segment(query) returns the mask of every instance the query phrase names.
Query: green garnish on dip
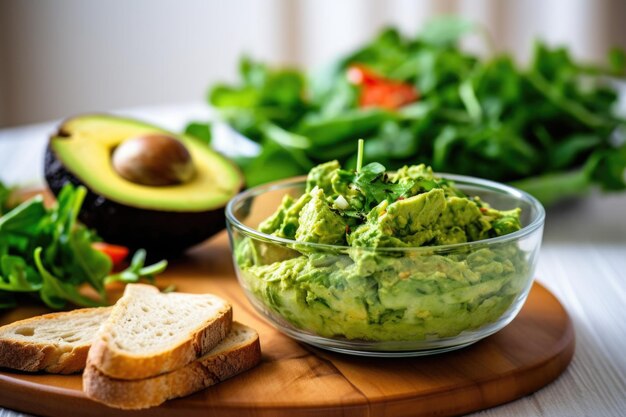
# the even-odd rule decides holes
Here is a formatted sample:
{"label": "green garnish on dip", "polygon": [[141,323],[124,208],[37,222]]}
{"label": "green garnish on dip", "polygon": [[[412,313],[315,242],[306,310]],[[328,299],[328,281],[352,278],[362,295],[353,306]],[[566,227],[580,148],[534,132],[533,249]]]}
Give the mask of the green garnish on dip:
{"label": "green garnish on dip", "polygon": [[[373,163],[363,166],[360,151],[356,171],[342,169],[336,160],[313,168],[308,175],[305,192],[297,199],[286,194],[276,212],[260,224],[258,229],[263,233],[295,241],[290,244],[268,243],[245,238],[236,244],[236,259],[247,287],[265,307],[292,324],[321,336],[380,341],[396,341],[451,337],[498,320],[528,284],[528,260],[515,242],[508,241],[470,248],[462,245],[444,250],[438,246],[477,241],[513,233],[521,228],[520,209],[501,211],[491,207],[477,197],[464,195],[452,182],[437,176],[425,165],[406,166],[395,172],[387,172],[381,164]],[[336,246],[308,245],[304,243],[332,245]]]}
{"label": "green garnish on dip", "polygon": [[411,247],[441,245],[470,242],[507,234],[520,229],[520,209],[501,211],[492,208],[477,197],[467,197],[450,182],[434,175],[430,167],[422,165],[406,166],[393,173],[386,172],[385,167],[378,163],[371,163],[354,171],[342,170],[337,160],[313,167],[307,178],[306,191],[297,201],[287,194],[277,211],[258,226],[261,232],[284,238],[305,242],[373,248],[386,247]]}

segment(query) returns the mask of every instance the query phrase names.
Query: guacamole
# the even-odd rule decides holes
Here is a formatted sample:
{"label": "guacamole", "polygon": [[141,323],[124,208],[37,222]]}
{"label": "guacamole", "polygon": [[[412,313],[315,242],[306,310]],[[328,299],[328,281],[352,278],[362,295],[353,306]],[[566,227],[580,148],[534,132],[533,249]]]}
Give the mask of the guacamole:
{"label": "guacamole", "polygon": [[501,211],[491,207],[476,196],[466,196],[451,182],[436,175],[425,165],[407,166],[395,172],[386,172],[382,164],[372,163],[355,171],[342,169],[337,160],[314,167],[307,177],[306,188],[298,199],[286,194],[275,212],[257,227],[263,233],[291,240],[289,244],[268,243],[246,237],[235,243],[235,255],[245,286],[271,315],[319,336],[374,341],[397,341],[452,337],[466,330],[476,329],[495,321],[503,315],[528,284],[528,259],[515,243],[503,242],[470,249],[464,245],[444,248],[440,246],[483,240],[511,233],[521,228],[519,209]]}

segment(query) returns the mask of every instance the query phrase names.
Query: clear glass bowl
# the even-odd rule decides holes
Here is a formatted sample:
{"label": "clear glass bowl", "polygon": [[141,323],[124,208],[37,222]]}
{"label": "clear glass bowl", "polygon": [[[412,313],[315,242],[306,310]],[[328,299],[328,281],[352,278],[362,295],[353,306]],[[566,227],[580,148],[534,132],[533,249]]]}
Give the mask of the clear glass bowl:
{"label": "clear glass bowl", "polygon": [[522,230],[507,235],[475,242],[441,246],[372,249],[298,242],[265,234],[256,229],[259,223],[274,212],[285,194],[298,198],[304,192],[305,178],[299,177],[252,188],[233,198],[226,208],[227,223],[237,278],[249,300],[258,312],[279,330],[297,340],[330,350],[366,356],[416,356],[448,351],[466,346],[497,332],[514,319],[529,293],[541,243],[545,212],[540,203],[527,193],[499,183],[469,177],[442,174],[468,195],[476,195],[499,210],[522,208]]}

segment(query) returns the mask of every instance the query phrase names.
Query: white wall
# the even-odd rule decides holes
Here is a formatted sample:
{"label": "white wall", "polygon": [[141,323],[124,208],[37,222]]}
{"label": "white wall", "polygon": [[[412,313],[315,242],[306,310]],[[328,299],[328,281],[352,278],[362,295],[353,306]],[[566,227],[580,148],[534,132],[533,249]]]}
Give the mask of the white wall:
{"label": "white wall", "polygon": [[[522,60],[527,58],[533,37],[543,37],[555,43],[567,43],[579,58],[597,60],[603,56],[611,43],[621,43],[626,48],[626,2],[619,0],[251,0],[49,0],[0,0],[0,126],[28,123],[66,116],[75,113],[145,105],[203,100],[207,85],[218,80],[235,80],[238,57],[245,52],[277,64],[319,65],[367,40],[385,24],[395,24],[408,33],[414,33],[431,15],[445,13],[463,13],[486,25],[493,35],[498,50],[512,50]],[[485,48],[475,39],[468,42],[468,47],[479,51]]]}
{"label": "white wall", "polygon": [[283,59],[279,17],[276,11],[281,0],[265,0],[261,2],[246,0],[213,1],[191,0],[118,0],[96,1],[73,0],[39,1],[32,0],[10,1],[4,1],[0,26],[4,26],[1,35],[7,53],[3,54],[0,63],[5,70],[5,94],[8,99],[5,117],[11,123],[32,122],[79,112],[145,104],[168,103],[202,98],[209,80],[234,79],[238,56],[246,49],[265,59],[276,61]]}

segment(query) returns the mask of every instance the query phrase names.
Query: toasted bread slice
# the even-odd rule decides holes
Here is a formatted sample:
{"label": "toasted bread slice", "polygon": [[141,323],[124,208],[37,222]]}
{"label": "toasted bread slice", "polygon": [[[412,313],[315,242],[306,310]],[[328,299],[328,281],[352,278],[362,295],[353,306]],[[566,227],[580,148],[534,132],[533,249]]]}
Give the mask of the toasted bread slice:
{"label": "toasted bread slice", "polygon": [[0,328],[0,366],[29,372],[42,371],[65,374],[81,371],[85,366],[87,355],[93,339],[99,327],[108,317],[111,311],[111,307],[81,309],[68,312],[53,313],[18,321]]}
{"label": "toasted bread slice", "polygon": [[111,378],[101,372],[98,368],[88,361],[83,377],[83,389],[88,397],[112,407],[127,409],[141,409],[159,405],[169,399],[185,396],[215,384],[251,368],[258,364],[261,359],[261,353],[258,335],[255,330],[239,323],[235,322],[229,335],[211,351],[204,356],[177,370],[149,378],[137,380],[123,380]]}
{"label": "toasted bread slice", "polygon": [[130,380],[146,378],[169,372],[181,368],[210,351],[229,333],[232,321],[232,307],[228,302],[214,295],[206,294],[160,293],[158,289],[152,286],[140,284],[128,284],[123,296],[114,307],[107,321],[103,323],[95,337],[88,356],[90,363],[102,373],[113,378]]}

